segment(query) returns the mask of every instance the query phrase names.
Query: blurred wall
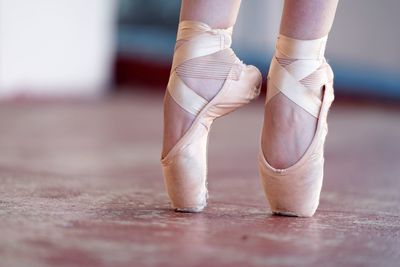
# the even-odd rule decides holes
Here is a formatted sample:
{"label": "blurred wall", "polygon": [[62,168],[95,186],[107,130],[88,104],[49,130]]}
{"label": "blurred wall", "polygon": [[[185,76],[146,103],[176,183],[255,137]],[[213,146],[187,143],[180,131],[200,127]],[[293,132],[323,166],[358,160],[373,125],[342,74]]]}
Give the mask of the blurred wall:
{"label": "blurred wall", "polygon": [[116,1],[111,0],[0,0],[0,97],[5,97],[18,95],[61,96],[83,96],[100,94],[110,83],[114,50],[114,33],[116,18]]}
{"label": "blurred wall", "polygon": [[[163,85],[167,77],[175,40],[180,4],[180,0],[34,0],[0,0],[0,97],[22,94],[47,95],[97,95],[110,85],[114,53],[114,38],[117,42],[118,58],[128,59],[124,73],[131,80],[143,77],[160,65],[159,74],[147,77],[153,81],[160,77]],[[400,30],[398,26],[400,18],[397,14],[400,9],[400,1],[392,0],[359,0],[345,1],[341,0],[339,5],[334,26],[330,34],[327,50],[327,56],[335,72],[336,92],[358,95],[369,95],[400,99],[400,52]],[[240,57],[247,63],[257,65],[265,75],[273,52],[275,40],[278,32],[283,1],[271,0],[242,1],[241,11],[234,32],[234,47]],[[117,6],[119,4],[118,34],[115,33]],[[121,72],[117,61],[116,77]]]}

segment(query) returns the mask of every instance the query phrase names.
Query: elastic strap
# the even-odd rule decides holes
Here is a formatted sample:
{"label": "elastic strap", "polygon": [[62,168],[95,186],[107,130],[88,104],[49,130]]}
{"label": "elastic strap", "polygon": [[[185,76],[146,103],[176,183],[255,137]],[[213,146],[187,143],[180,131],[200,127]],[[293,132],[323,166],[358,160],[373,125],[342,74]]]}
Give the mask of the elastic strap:
{"label": "elastic strap", "polygon": [[171,96],[179,106],[196,116],[208,102],[208,101],[199,95],[190,88],[181,80],[180,75],[188,77],[211,79],[209,78],[221,79],[227,76],[232,66],[233,62],[221,62],[218,66],[214,62],[204,61],[195,62],[203,57],[221,51],[230,47],[231,41],[232,28],[224,29],[213,29],[208,25],[204,23],[195,21],[181,21],[178,28],[177,41],[185,41],[175,50],[170,78],[167,88]]}

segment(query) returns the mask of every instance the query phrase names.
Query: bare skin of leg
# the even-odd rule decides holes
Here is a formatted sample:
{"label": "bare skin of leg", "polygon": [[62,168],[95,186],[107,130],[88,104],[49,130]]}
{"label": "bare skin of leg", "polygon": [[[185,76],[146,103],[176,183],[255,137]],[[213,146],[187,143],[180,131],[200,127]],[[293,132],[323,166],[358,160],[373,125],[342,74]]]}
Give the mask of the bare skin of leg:
{"label": "bare skin of leg", "polygon": [[[180,21],[187,20],[200,21],[209,25],[213,28],[228,28],[234,25],[239,11],[241,0],[182,0],[180,17]],[[164,98],[164,133],[163,140],[162,157],[164,157],[176,143],[181,138],[191,125],[195,117],[182,109],[179,105],[177,105],[167,91]],[[207,100],[211,100],[218,92],[222,86],[224,81],[222,80],[183,78],[183,81],[192,89]],[[177,43],[176,48],[181,44]]]}
{"label": "bare skin of leg", "polygon": [[[264,124],[262,134],[262,148],[266,159],[273,167],[281,169],[287,168],[296,163],[305,152],[311,143],[315,133],[317,125],[317,119],[298,106],[282,94],[278,94],[266,105],[264,117]],[[332,26],[338,2],[338,0],[285,0],[280,30],[280,34],[296,39],[307,40],[318,39],[328,34]]]}

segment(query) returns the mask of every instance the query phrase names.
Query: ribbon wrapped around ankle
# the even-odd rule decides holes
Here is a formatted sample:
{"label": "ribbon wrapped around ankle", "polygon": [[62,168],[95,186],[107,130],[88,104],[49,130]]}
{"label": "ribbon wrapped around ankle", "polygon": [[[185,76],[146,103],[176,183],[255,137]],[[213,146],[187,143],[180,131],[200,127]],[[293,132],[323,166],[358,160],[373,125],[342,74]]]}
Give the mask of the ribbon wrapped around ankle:
{"label": "ribbon wrapped around ankle", "polygon": [[204,23],[195,21],[181,21],[179,25],[177,37],[177,41],[185,40],[187,41],[177,48],[175,52],[171,71],[174,71],[179,65],[188,60],[217,52],[230,47],[232,42],[232,27],[225,29],[213,29],[208,25]]}
{"label": "ribbon wrapped around ankle", "polygon": [[[167,87],[170,94],[177,104],[190,113],[196,116],[200,111],[208,102],[208,101],[199,95],[187,86],[177,74],[177,68],[192,59],[196,59],[221,51],[230,47],[232,41],[231,37],[232,33],[232,28],[222,29],[213,29],[208,25],[204,23],[196,21],[181,21],[178,28],[177,42],[184,41],[175,50],[171,72],[168,86]],[[218,67],[210,66],[213,76],[227,76],[226,71],[230,69],[230,66],[234,61]],[[191,67],[189,71],[193,73],[199,68],[197,67]]]}
{"label": "ribbon wrapped around ankle", "polygon": [[277,41],[275,55],[272,61],[268,75],[268,87],[266,100],[266,104],[277,94],[281,92],[288,98],[297,104],[313,116],[318,118],[321,105],[321,87],[329,81],[333,79],[333,74],[328,67],[325,60],[324,55],[327,38],[327,36],[313,40],[299,40],[290,38],[280,34]]}

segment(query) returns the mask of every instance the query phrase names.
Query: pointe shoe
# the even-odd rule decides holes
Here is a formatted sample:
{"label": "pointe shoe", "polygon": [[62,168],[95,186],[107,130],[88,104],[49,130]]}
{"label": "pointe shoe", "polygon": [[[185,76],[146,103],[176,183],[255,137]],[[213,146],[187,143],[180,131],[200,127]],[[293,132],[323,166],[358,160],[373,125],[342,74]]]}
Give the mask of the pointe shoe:
{"label": "pointe shoe", "polygon": [[327,36],[316,40],[297,40],[280,35],[277,42],[275,55],[272,61],[268,75],[266,105],[276,94],[281,93],[312,115],[317,119],[317,129],[309,147],[299,160],[288,168],[280,169],[275,168],[268,163],[261,148],[259,152],[259,169],[265,194],[267,198],[273,213],[278,215],[308,217],[313,216],[318,206],[323,179],[324,169],[324,143],[328,132],[327,117],[330,106],[334,99],[333,82],[333,72],[325,60],[324,53]]}
{"label": "pointe shoe", "polygon": [[[208,136],[212,122],[217,118],[223,116],[248,103],[259,95],[262,80],[260,71],[256,67],[243,64],[236,56],[230,47],[231,41],[232,28],[224,29],[212,29],[207,24],[195,21],[183,21],[179,23],[177,41],[186,41],[175,50],[171,73],[167,90],[176,103],[186,111],[194,115],[195,119],[190,127],[161,161],[165,186],[173,208],[177,211],[186,212],[198,212],[203,210],[207,203],[208,194],[207,187],[207,152]],[[221,79],[225,80],[221,89],[209,102],[191,89],[182,81],[181,76],[202,78]],[[220,54],[224,59],[215,67],[215,60]],[[206,57],[210,55],[215,55],[212,66]]]}

